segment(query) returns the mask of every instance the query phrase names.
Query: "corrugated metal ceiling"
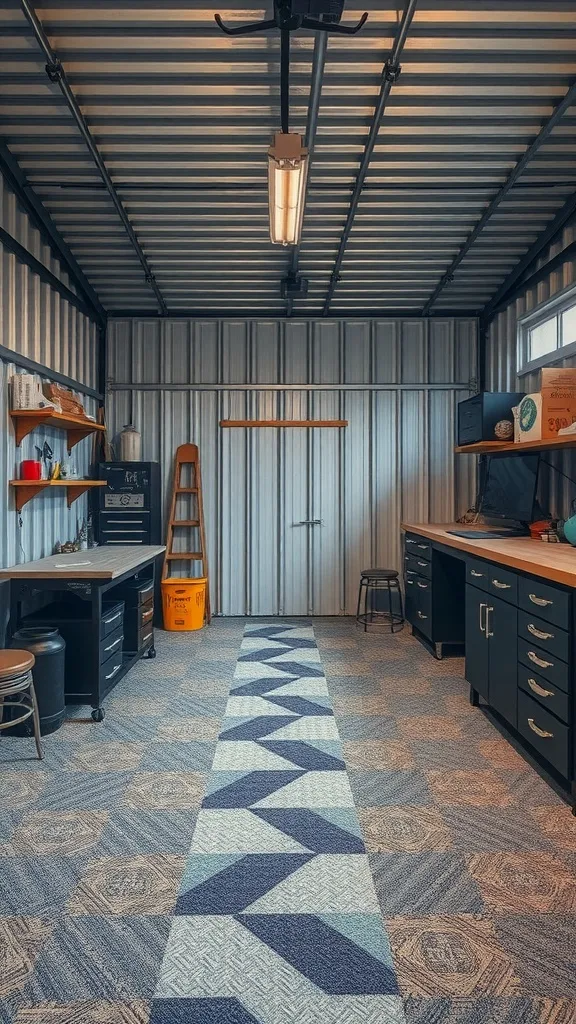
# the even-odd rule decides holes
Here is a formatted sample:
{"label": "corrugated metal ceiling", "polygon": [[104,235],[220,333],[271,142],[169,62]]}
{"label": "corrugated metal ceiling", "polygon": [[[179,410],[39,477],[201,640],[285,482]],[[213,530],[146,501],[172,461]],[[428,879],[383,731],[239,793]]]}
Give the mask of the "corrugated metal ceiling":
{"label": "corrugated metal ceiling", "polygon": [[[229,0],[223,8],[182,0],[36,0],[35,8],[85,116],[170,311],[225,315],[229,312],[284,314],[279,284],[290,266],[290,252],[269,244],[267,215],[266,152],[273,131],[279,129],[279,33],[229,39],[213,23],[215,9],[237,24],[263,18],[269,11]],[[402,75],[392,90],[330,309],[332,315],[421,311],[486,207],[576,78],[576,16],[574,0],[420,0],[402,57]],[[43,58],[17,0],[0,0],[0,131],[108,310],[157,311],[154,293],[59,90],[46,76]],[[295,301],[294,314],[321,314],[387,57],[404,7],[404,0],[347,0],[345,19],[351,22],[366,8],[370,20],[357,37],[329,37],[317,137],[299,269],[310,281],[309,297]],[[478,313],[576,187],[576,107],[571,107],[489,222],[435,302],[434,312]],[[314,39],[309,31],[292,35],[291,129],[305,132]]]}

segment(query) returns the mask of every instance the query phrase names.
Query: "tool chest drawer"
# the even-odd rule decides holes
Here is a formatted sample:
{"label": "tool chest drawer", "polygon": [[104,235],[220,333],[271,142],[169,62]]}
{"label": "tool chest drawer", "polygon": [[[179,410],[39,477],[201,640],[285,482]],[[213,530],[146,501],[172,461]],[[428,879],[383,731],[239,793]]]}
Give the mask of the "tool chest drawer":
{"label": "tool chest drawer", "polygon": [[558,627],[520,609],[518,615],[518,635],[525,640],[536,643],[542,649],[566,662],[569,662],[569,634],[565,631]]}
{"label": "tool chest drawer", "polygon": [[533,700],[537,700],[542,706],[562,720],[565,724],[569,724],[569,699],[567,694],[557,687],[523,665],[519,663],[518,670],[518,684]]}
{"label": "tool chest drawer", "polygon": [[432,625],[432,608],[431,591],[425,587],[430,582],[423,578],[415,577],[413,583],[407,587],[406,596],[406,618],[422,633],[429,638],[433,636]]}
{"label": "tool chest drawer", "polygon": [[405,539],[405,554],[416,555],[429,561],[431,560],[432,550],[431,543],[413,535],[407,535]]}
{"label": "tool chest drawer", "polygon": [[534,670],[541,676],[561,689],[566,693],[569,689],[569,665],[555,656],[536,646],[531,642],[518,637],[518,660],[527,667]]}
{"label": "tool chest drawer", "polygon": [[122,648],[115,652],[105,661],[100,665],[100,689],[103,694],[109,691],[115,684],[115,680],[123,666],[123,655]]}
{"label": "tool chest drawer", "polygon": [[526,695],[523,691],[519,691],[518,700],[518,731],[529,743],[543,757],[566,778],[570,773],[569,728],[541,706],[537,701]]}
{"label": "tool chest drawer", "polygon": [[122,625],[124,612],[124,601],[115,601],[108,603],[102,602],[102,616],[100,622],[100,635],[101,639],[107,637],[110,633],[114,632]]}
{"label": "tool chest drawer", "polygon": [[125,602],[126,608],[130,608],[147,603],[153,598],[154,590],[154,581],[151,579],[137,579],[128,581],[116,588],[116,592]]}
{"label": "tool chest drawer", "polygon": [[543,583],[533,578],[519,578],[519,606],[526,611],[537,615],[542,619],[555,624],[565,630],[570,630],[570,593],[552,585]]}

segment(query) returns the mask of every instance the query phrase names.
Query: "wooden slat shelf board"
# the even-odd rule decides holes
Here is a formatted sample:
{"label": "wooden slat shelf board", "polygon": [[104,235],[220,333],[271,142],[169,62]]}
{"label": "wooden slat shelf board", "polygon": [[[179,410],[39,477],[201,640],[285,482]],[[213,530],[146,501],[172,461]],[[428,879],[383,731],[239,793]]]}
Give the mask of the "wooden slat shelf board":
{"label": "wooden slat shelf board", "polygon": [[528,452],[564,449],[576,447],[576,434],[554,439],[539,440],[517,443],[510,442],[488,441],[479,442],[468,445],[457,446],[453,449],[456,453],[475,454],[492,454],[506,452],[517,454],[522,454]]}
{"label": "wooden slat shelf board", "polygon": [[80,441],[94,433],[104,431],[106,426],[85,418],[63,413],[58,413],[51,409],[18,409],[9,411],[14,424],[16,444],[19,448],[23,439],[35,429],[40,426],[56,428],[65,430],[67,435],[68,452]]}
{"label": "wooden slat shelf board", "polygon": [[16,489],[16,511],[21,512],[24,505],[38,494],[47,489],[60,487],[66,489],[68,507],[83,494],[91,488],[106,486],[106,481],[101,481],[74,479],[60,480],[10,480],[10,486]]}
{"label": "wooden slat shelf board", "polygon": [[329,427],[342,428],[348,426],[348,420],[223,420],[219,422],[221,427],[234,428],[246,427],[251,428],[261,428],[272,427],[293,428],[291,427],[310,428]]}
{"label": "wooden slat shelf board", "polygon": [[110,580],[122,575],[156,557],[160,556],[165,550],[164,546],[139,545],[135,547],[127,546],[112,548],[106,545],[91,550],[49,556],[30,562],[26,562],[0,570],[0,577],[5,578],[57,579],[61,577],[73,579],[99,579]]}

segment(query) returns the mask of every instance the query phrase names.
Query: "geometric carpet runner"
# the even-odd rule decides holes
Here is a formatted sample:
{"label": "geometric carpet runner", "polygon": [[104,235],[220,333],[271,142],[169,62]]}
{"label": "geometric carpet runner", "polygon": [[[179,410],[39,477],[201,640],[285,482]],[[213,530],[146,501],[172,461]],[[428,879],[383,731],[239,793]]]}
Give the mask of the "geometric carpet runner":
{"label": "geometric carpet runner", "polygon": [[342,755],[341,745],[312,626],[247,625],[206,792],[197,822],[153,1004],[150,1024],[404,1024],[405,1019],[392,961]]}

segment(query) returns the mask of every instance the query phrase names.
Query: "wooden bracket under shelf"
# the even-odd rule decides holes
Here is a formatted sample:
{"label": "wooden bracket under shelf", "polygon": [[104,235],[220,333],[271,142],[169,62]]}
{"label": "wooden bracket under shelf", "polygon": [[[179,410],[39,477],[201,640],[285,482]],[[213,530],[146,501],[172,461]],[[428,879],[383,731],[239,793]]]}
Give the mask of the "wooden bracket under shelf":
{"label": "wooden bracket under shelf", "polygon": [[100,481],[71,479],[69,480],[11,480],[10,484],[15,490],[16,509],[20,513],[25,505],[37,495],[48,488],[61,487],[65,488],[67,493],[67,503],[69,508],[80,496],[92,488],[106,486],[106,481]]}

